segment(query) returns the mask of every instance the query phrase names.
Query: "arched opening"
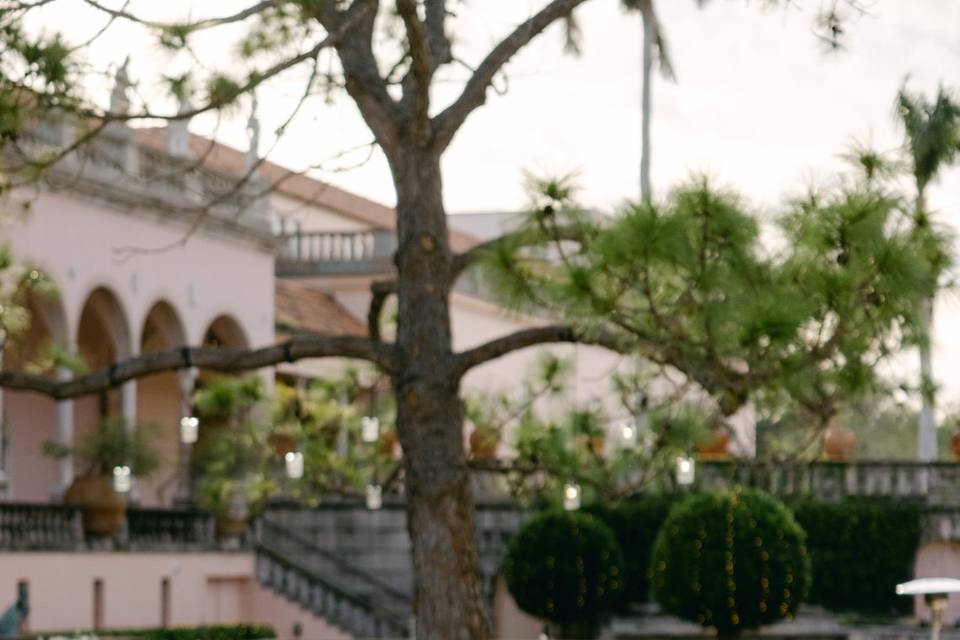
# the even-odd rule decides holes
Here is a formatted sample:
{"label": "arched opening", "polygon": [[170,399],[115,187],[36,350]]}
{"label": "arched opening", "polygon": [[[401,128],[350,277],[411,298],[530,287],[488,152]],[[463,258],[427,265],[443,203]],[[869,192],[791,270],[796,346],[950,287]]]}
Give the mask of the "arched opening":
{"label": "arched opening", "polygon": [[[82,308],[77,329],[76,343],[77,353],[87,371],[97,371],[107,368],[119,360],[130,357],[133,351],[130,326],[125,312],[117,296],[109,289],[101,286],[90,293]],[[77,398],[74,403],[74,422],[75,442],[81,442],[104,418],[119,418],[122,414],[121,388],[113,388],[94,395]],[[75,472],[82,473],[84,469],[77,467]]]}
{"label": "arched opening", "polygon": [[249,347],[249,343],[246,334],[241,326],[232,316],[226,315],[220,315],[213,320],[207,329],[204,335],[203,346],[212,347],[245,348]]}
{"label": "arched opening", "polygon": [[[178,372],[168,371],[138,379],[137,398],[137,417],[139,422],[157,424],[159,428],[152,443],[161,460],[161,464],[157,471],[140,481],[140,502],[146,506],[168,505],[173,501],[178,479],[178,463],[180,456],[179,421],[181,417],[181,391]],[[179,315],[171,304],[161,299],[151,307],[143,324],[139,339],[140,353],[144,354],[172,349],[186,344],[186,334]]]}
{"label": "arched opening", "polygon": [[[2,424],[3,450],[0,466],[4,471],[7,483],[6,494],[9,499],[25,502],[39,502],[48,500],[58,480],[58,461],[43,455],[43,443],[57,438],[57,403],[50,398],[33,393],[4,390]],[[66,316],[59,297],[54,294],[30,293],[25,300],[30,322],[25,332],[8,340],[3,353],[3,371],[41,370],[52,376],[53,355],[57,347],[65,348],[68,343]]]}

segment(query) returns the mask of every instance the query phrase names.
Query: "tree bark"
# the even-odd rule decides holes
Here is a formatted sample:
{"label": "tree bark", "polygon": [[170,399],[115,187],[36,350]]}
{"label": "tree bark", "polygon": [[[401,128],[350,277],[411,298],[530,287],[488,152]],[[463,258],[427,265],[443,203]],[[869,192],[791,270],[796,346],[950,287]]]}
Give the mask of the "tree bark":
{"label": "tree bark", "polygon": [[482,593],[482,581],[474,528],[474,505],[463,444],[463,408],[459,393],[459,376],[455,371],[448,300],[451,263],[440,173],[439,153],[421,149],[412,138],[388,153],[397,191],[398,248],[398,305],[396,349],[399,366],[393,378],[397,402],[397,432],[404,450],[408,527],[412,545],[415,582],[414,608],[417,621],[417,638],[444,640],[488,638],[490,629]]}

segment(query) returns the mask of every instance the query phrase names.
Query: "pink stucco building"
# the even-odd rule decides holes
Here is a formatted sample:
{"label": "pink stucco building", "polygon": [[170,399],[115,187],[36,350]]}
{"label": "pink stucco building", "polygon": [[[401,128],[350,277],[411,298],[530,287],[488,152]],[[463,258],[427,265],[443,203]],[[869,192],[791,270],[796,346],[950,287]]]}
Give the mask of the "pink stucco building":
{"label": "pink stucco building", "polygon": [[[257,161],[255,151],[245,153],[189,135],[181,123],[162,129],[134,130],[111,125],[93,145],[59,163],[40,185],[15,192],[11,204],[29,203],[29,215],[8,221],[2,232],[16,259],[41,271],[56,285],[57,297],[30,299],[30,330],[2,353],[5,371],[27,370],[54,343],[79,356],[90,370],[102,370],[127,357],[187,345],[265,347],[291,331],[337,334],[363,334],[371,283],[392,273],[395,215],[391,208],[266,162],[258,165],[250,181],[236,183]],[[28,589],[32,608],[25,629],[36,631],[245,622],[271,623],[281,638],[337,639],[410,633],[403,590],[387,578],[392,570],[402,581],[403,540],[373,559],[382,575],[316,549],[268,521],[262,526],[284,544],[260,550],[249,540],[226,548],[214,539],[210,517],[177,506],[184,493],[182,466],[189,451],[180,441],[179,421],[187,413],[193,388],[207,373],[189,369],[127,382],[109,393],[62,402],[23,392],[2,391],[2,437],[0,441],[0,612],[15,600],[19,589]],[[74,445],[103,415],[160,423],[161,470],[133,486],[126,530],[113,545],[86,543],[79,531],[79,512],[59,502],[79,470],[73,460],[43,456],[44,441]],[[507,312],[469,280],[454,290],[451,302],[455,348],[464,349],[543,320]],[[517,522],[503,524],[496,513],[483,516],[491,542],[488,594],[500,637],[537,637],[542,625],[519,612],[496,575],[497,550]],[[620,364],[618,358],[592,347],[550,347],[575,359],[577,401],[605,396],[609,373]],[[500,391],[519,388],[539,352],[529,348],[473,370],[464,382],[466,390]],[[387,541],[406,535],[396,506],[378,513],[337,515],[332,535],[350,536],[377,530]],[[919,576],[955,568],[960,531],[951,531],[920,550],[916,566]],[[329,361],[302,361],[259,372],[269,385],[277,374],[292,381],[322,377],[342,365]],[[75,134],[70,122],[46,122],[23,140],[33,150],[66,145]],[[450,242],[460,251],[479,241],[474,234],[453,230]],[[948,619],[960,619],[960,602],[951,602]],[[67,368],[52,373],[69,377]]]}
{"label": "pink stucco building", "polygon": [[[292,330],[344,335],[363,332],[371,281],[391,274],[395,219],[393,209],[265,162],[248,183],[235,186],[256,157],[188,134],[182,123],[165,128],[137,130],[111,124],[92,145],[58,163],[40,184],[15,191],[8,205],[28,204],[29,214],[9,221],[2,231],[15,259],[42,272],[59,292],[53,297],[32,297],[30,330],[3,353],[4,370],[26,370],[44,359],[52,343],[80,357],[89,370],[101,370],[124,358],[183,345],[265,347]],[[341,638],[362,627],[330,624],[257,580],[257,559],[252,548],[219,549],[202,517],[173,508],[184,493],[182,466],[187,449],[180,443],[179,424],[196,383],[207,373],[187,368],[126,383],[107,393],[61,402],[25,392],[1,391],[3,418],[0,465],[0,612],[14,601],[19,587],[28,586],[32,608],[25,628],[36,631],[249,621],[273,624],[282,637]],[[78,532],[78,513],[60,505],[63,492],[81,470],[70,457],[58,460],[42,454],[45,441],[73,446],[104,416],[125,417],[130,423],[151,421],[163,426],[156,443],[163,458],[159,471],[133,485],[126,537],[115,550],[87,546]],[[465,287],[452,294],[456,347],[465,348],[539,320],[508,313],[482,294]],[[466,381],[467,389],[504,390],[519,387],[537,353],[530,349],[477,369]],[[24,135],[25,148],[36,152],[65,145],[77,134],[71,122],[51,120]],[[587,396],[615,360],[604,353],[578,350],[579,393]],[[260,372],[269,385],[277,373],[293,381],[323,376],[340,365],[330,361],[303,361]],[[455,230],[451,242],[462,251],[478,240]],[[497,597],[506,618],[521,620],[502,592]],[[68,368],[50,374],[69,378]],[[202,169],[186,170],[202,159]]]}

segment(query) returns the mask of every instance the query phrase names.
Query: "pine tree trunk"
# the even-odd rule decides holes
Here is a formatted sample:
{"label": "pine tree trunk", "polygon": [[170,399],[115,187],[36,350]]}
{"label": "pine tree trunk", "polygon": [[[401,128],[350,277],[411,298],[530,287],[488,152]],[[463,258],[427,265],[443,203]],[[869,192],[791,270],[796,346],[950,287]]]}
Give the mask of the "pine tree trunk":
{"label": "pine tree trunk", "polygon": [[463,408],[459,393],[459,380],[449,374],[453,356],[448,301],[450,262],[438,156],[434,153],[410,149],[392,153],[391,165],[397,187],[398,237],[398,314],[396,343],[401,366],[393,375],[397,399],[397,431],[404,452],[408,527],[413,549],[417,640],[487,639],[489,626],[482,593],[482,582],[474,529],[474,506],[463,444]]}

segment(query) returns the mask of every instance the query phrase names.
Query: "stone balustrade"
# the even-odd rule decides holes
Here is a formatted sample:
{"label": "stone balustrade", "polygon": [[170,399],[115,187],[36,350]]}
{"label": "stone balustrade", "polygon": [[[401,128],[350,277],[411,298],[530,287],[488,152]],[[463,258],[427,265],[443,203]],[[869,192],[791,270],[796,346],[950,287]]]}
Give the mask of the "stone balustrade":
{"label": "stone balustrade", "polygon": [[[179,158],[149,146],[136,143],[136,131],[116,123],[111,124],[51,167],[45,175],[45,180],[52,188],[67,188],[88,192],[93,196],[119,200],[138,207],[149,206],[163,210],[171,214],[196,217],[202,212],[222,226],[254,233],[264,239],[271,237],[266,211],[267,199],[263,196],[267,187],[257,175],[243,181],[243,175],[215,170],[203,165],[203,158]],[[66,119],[50,119],[20,133],[18,146],[31,159],[48,158],[75,142],[78,135],[76,128]]]}
{"label": "stone balustrade", "polygon": [[[0,503],[0,551],[49,550],[119,549],[142,551],[176,550],[181,551],[222,549],[227,543],[216,539],[214,517],[207,513],[190,510],[145,509],[131,508],[127,510],[125,522],[118,535],[113,540],[89,540],[85,538],[82,522],[82,509],[76,506],[57,504]],[[250,547],[254,537],[252,533],[241,540],[229,542],[234,547]]]}
{"label": "stone balustrade", "polygon": [[257,550],[256,572],[259,583],[307,609],[355,637],[407,637],[412,635],[413,625],[412,609],[409,597],[371,575],[359,570],[336,555],[316,546],[308,539],[267,515],[261,523],[261,535]]}
{"label": "stone balustrade", "polygon": [[793,462],[764,463],[752,461],[699,461],[696,471],[696,486],[703,489],[713,489],[736,485],[758,488],[775,495],[786,496],[809,496],[816,499],[830,501],[849,496],[879,496],[915,500],[932,507],[960,507],[960,464],[949,462],[926,463],[905,461],[820,462],[807,463]]}
{"label": "stone balustrade", "polygon": [[368,274],[389,273],[394,269],[393,258],[397,245],[395,232],[391,230],[362,230],[358,231],[332,231],[298,232],[279,236],[280,252],[277,259],[277,274],[282,276]]}
{"label": "stone balustrade", "polygon": [[0,505],[0,550],[68,550],[82,548],[84,543],[80,508],[60,505],[10,503]]}

